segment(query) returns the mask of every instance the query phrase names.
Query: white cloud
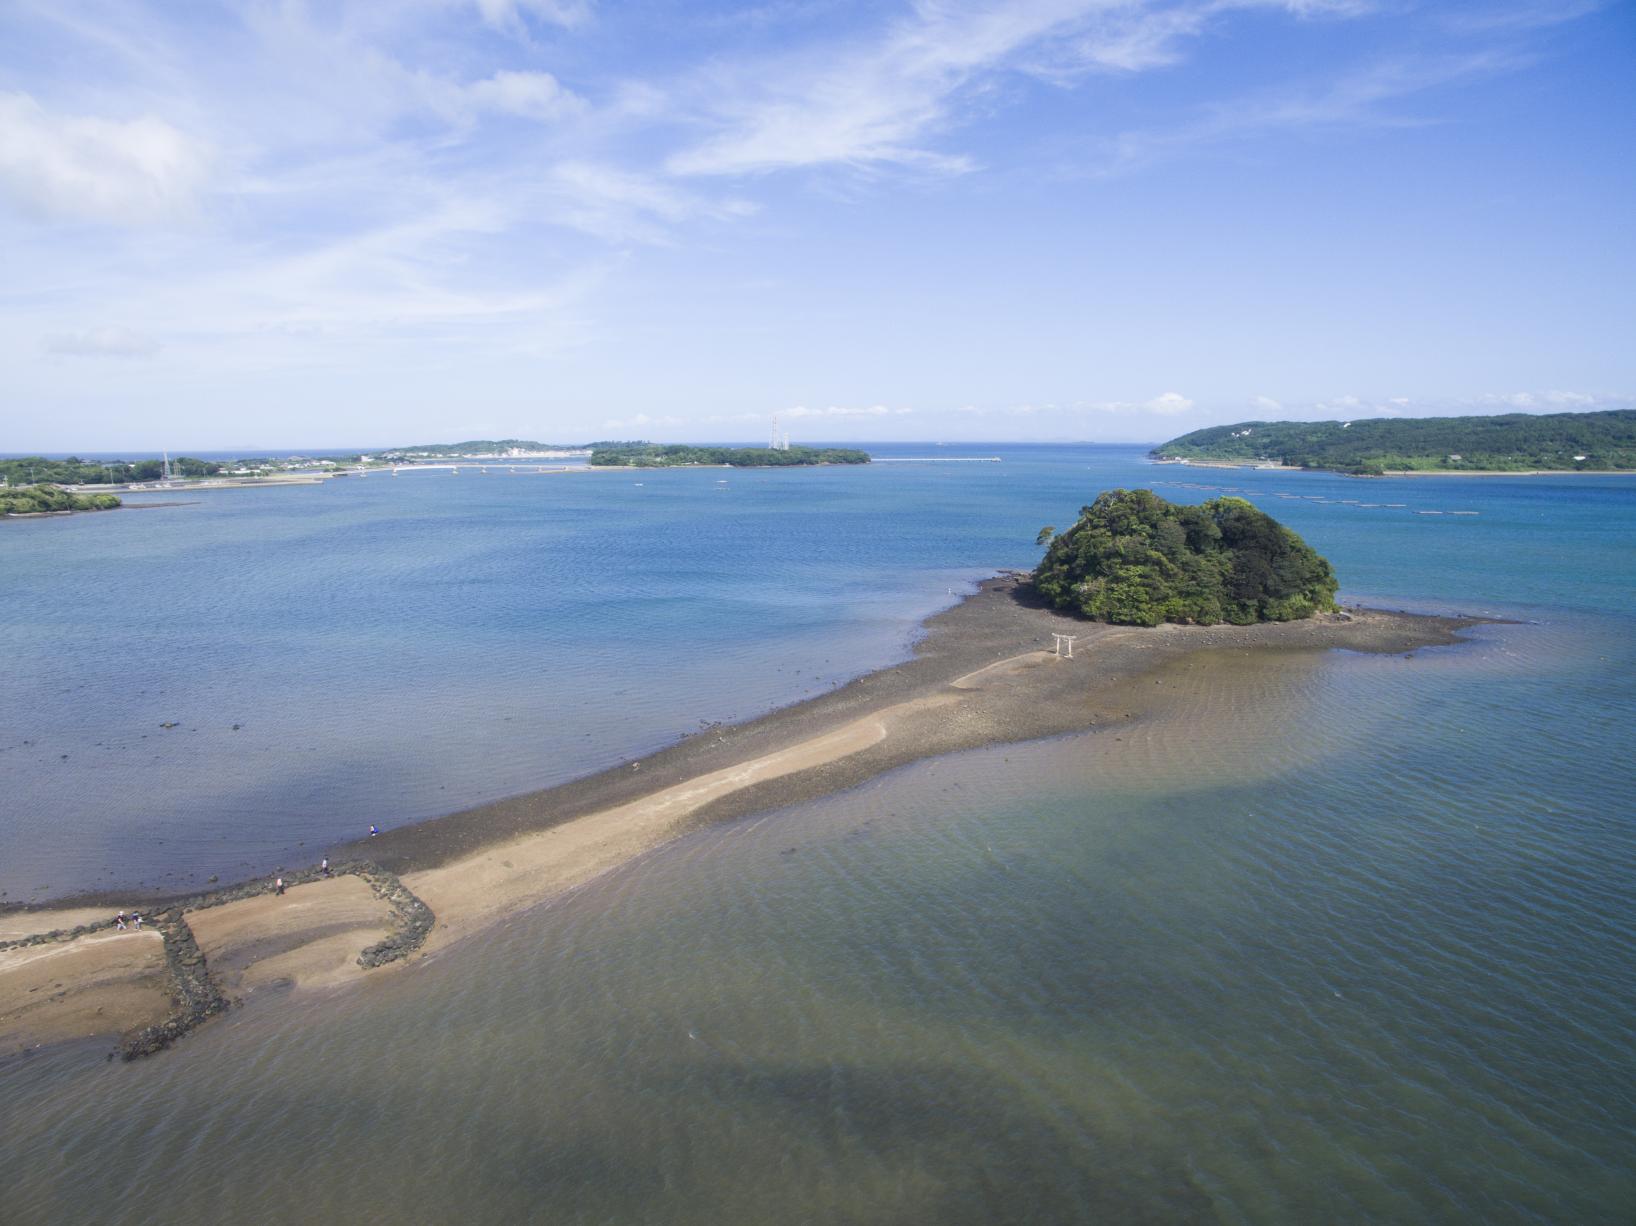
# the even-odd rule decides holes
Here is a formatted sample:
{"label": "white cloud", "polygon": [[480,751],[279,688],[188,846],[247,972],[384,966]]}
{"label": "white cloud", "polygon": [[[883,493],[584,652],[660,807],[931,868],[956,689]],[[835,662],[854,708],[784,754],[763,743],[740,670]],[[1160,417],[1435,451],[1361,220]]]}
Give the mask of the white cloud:
{"label": "white cloud", "polygon": [[155,354],[163,347],[152,337],[121,327],[104,327],[76,333],[53,334],[44,338],[44,349],[53,354],[85,357],[146,358]]}
{"label": "white cloud", "polygon": [[485,110],[543,121],[556,120],[582,112],[586,105],[583,99],[561,86],[555,77],[548,73],[500,70],[491,77],[468,86],[463,93],[476,106]]}
{"label": "white cloud", "polygon": [[1172,391],[1163,393],[1143,403],[1140,407],[1151,413],[1168,416],[1186,413],[1194,408],[1194,401],[1178,393]]}
{"label": "white cloud", "polygon": [[1263,395],[1257,395],[1252,398],[1251,404],[1257,409],[1264,412],[1277,413],[1283,410],[1282,403],[1271,397]]}
{"label": "white cloud", "polygon": [[53,114],[25,93],[0,93],[0,189],[33,214],[48,218],[92,219],[122,224],[139,224],[174,219],[189,212],[205,179],[209,158],[203,145],[159,118],[147,116],[124,120]]}

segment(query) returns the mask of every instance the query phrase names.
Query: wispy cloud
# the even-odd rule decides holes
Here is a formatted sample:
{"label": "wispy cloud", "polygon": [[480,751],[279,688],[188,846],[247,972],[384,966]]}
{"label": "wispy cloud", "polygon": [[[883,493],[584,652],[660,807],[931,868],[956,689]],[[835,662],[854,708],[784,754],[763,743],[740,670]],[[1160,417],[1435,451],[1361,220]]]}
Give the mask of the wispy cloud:
{"label": "wispy cloud", "polygon": [[1636,406],[1636,394],[1552,389],[1540,391],[1485,392],[1448,396],[1361,396],[1348,393],[1305,402],[1281,403],[1265,397],[1255,397],[1255,406],[1294,420],[1333,420],[1385,417],[1455,416],[1515,412],[1543,413],[1598,411]]}
{"label": "wispy cloud", "polygon": [[490,77],[465,87],[463,95],[478,107],[498,113],[545,121],[555,121],[582,113],[587,108],[584,100],[565,88],[550,73],[501,70]]}
{"label": "wispy cloud", "polygon": [[526,30],[525,17],[551,24],[571,28],[579,26],[588,20],[593,10],[590,0],[472,0],[476,8],[490,25],[509,32],[522,32]]}
{"label": "wispy cloud", "polygon": [[1516,69],[1529,61],[1527,54],[1499,47],[1439,55],[1410,55],[1379,60],[1331,79],[1281,86],[1255,96],[1207,105],[1191,119],[1169,127],[1126,130],[1105,141],[1094,142],[1083,168],[1102,175],[1125,174],[1202,149],[1228,146],[1273,133],[1416,126],[1433,121],[1429,116],[1395,109],[1391,104],[1453,84]]}
{"label": "wispy cloud", "polygon": [[[787,0],[721,14],[555,0],[342,0],[168,5],[155,0],[17,0],[0,14],[0,240],[6,252],[6,293],[0,297],[0,359],[46,404],[71,383],[88,404],[115,373],[91,358],[164,358],[116,373],[159,394],[219,399],[210,374],[251,370],[270,385],[319,368],[392,378],[440,361],[472,368],[522,355],[535,363],[518,388],[557,387],[536,365],[603,345],[602,367],[561,399],[595,404],[609,381],[632,380],[627,396],[582,418],[681,430],[767,422],[776,403],[784,416],[870,431],[934,418],[933,395],[979,401],[967,416],[1063,429],[1217,412],[1199,363],[1169,369],[1154,355],[1121,359],[1109,338],[1108,400],[1084,401],[1085,372],[1062,363],[1047,379],[966,353],[974,380],[945,379],[915,343],[942,326],[962,337],[964,304],[1023,285],[1029,259],[1119,237],[1095,232],[1100,184],[1087,186],[1082,229],[1015,246],[1021,263],[983,269],[970,253],[997,251],[1049,211],[1022,216],[1059,149],[1073,175],[1131,174],[1217,149],[1437,121],[1454,89],[1527,67],[1549,51],[1532,32],[1597,6],[1516,0],[1462,22],[1424,6],[1342,0],[904,0],[886,5]],[[861,319],[885,320],[880,303],[903,293],[904,369],[890,373],[853,362],[840,268],[855,271]],[[676,405],[633,351],[664,353],[681,369],[718,340],[728,363],[721,392],[702,375]],[[789,379],[768,372],[787,355],[764,338],[810,330],[828,359]],[[1048,332],[1064,314],[1047,284],[1037,305],[1017,300],[1017,328]],[[922,235],[904,212],[859,206],[898,190],[931,222]],[[1494,403],[1548,410],[1576,392],[1502,393]],[[916,248],[937,270],[935,293],[904,285]],[[1322,35],[1327,23],[1357,18],[1367,53]],[[1322,51],[1306,59],[1268,51],[1274,18],[1280,35]],[[1242,51],[1261,71],[1224,71],[1221,57]],[[1380,411],[1421,412],[1387,397]]]}
{"label": "wispy cloud", "polygon": [[1010,418],[1052,416],[1067,418],[1081,416],[1087,413],[1124,415],[1137,417],[1160,416],[1174,416],[1190,412],[1196,407],[1194,400],[1178,392],[1167,391],[1144,400],[1128,400],[1106,399],[1079,401],[1070,403],[1028,402],[996,406],[988,406],[968,404],[955,407],[951,412],[968,416],[998,416]]}
{"label": "wispy cloud", "polygon": [[44,349],[53,354],[80,357],[113,358],[127,359],[152,357],[163,347],[153,337],[122,327],[104,327],[81,332],[52,334],[44,338]]}
{"label": "wispy cloud", "polygon": [[1006,74],[1023,74],[1066,85],[1093,71],[1136,72],[1177,62],[1183,40],[1197,36],[1220,14],[1235,9],[1280,9],[1303,15],[1351,15],[1362,6],[1342,0],[1063,0],[979,4],[945,0],[921,0],[909,15],[888,24],[880,36],[797,56],[713,68],[697,82],[697,119],[713,133],[668,159],[669,170],[683,175],[733,175],[826,165],[862,167],[888,165],[947,174],[967,172],[977,164],[968,154],[935,148],[935,140],[969,114],[981,114]]}
{"label": "wispy cloud", "polygon": [[52,113],[27,94],[0,92],[0,189],[30,212],[44,219],[81,219],[128,225],[174,220],[192,211],[205,178],[210,153],[202,143],[153,115],[122,118]]}
{"label": "wispy cloud", "polygon": [[642,430],[651,427],[672,427],[687,424],[687,419],[672,415],[650,415],[646,413],[639,413],[628,417],[603,420],[602,429],[617,431]]}
{"label": "wispy cloud", "polygon": [[879,418],[911,414],[915,410],[905,407],[893,408],[880,404],[865,406],[830,406],[819,408],[810,408],[806,406],[797,406],[779,411],[778,416],[794,419],[811,418]]}

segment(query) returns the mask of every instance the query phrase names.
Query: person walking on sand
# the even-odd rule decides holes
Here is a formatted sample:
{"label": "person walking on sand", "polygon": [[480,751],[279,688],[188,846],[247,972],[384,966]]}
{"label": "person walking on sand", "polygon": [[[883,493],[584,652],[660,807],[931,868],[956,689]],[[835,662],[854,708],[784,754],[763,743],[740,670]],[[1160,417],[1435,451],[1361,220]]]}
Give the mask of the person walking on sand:
{"label": "person walking on sand", "polygon": [[136,931],[140,931],[142,927],[142,918],[139,912],[132,912],[131,919]]}
{"label": "person walking on sand", "polygon": [[332,875],[329,861],[326,856],[321,860],[320,869],[323,876],[328,878]]}
{"label": "person walking on sand", "polygon": [[275,879],[275,890],[277,895],[284,896],[286,887],[284,880],[281,876]]}
{"label": "person walking on sand", "polygon": [[374,823],[370,825],[369,833],[370,837],[376,837],[379,833],[378,828]]}
{"label": "person walking on sand", "polygon": [[122,911],[116,915],[116,923],[118,931],[127,931],[126,913]]}

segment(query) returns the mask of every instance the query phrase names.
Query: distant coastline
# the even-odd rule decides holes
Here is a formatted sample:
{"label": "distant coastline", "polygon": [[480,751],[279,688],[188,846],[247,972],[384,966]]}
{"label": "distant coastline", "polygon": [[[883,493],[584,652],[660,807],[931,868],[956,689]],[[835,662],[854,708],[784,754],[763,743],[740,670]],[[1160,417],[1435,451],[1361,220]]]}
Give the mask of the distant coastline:
{"label": "distant coastline", "polygon": [[1478,475],[1556,475],[1571,472],[1636,472],[1636,410],[1538,415],[1516,413],[1490,416],[1355,419],[1350,421],[1250,421],[1196,430],[1158,445],[1149,454],[1157,460],[1222,463],[1330,471],[1366,476],[1461,474]]}
{"label": "distant coastline", "polygon": [[[1129,628],[1090,623],[1045,609],[1013,574],[985,582],[975,594],[928,620],[912,659],[858,678],[837,690],[732,727],[712,726],[658,753],[561,785],[411,825],[329,851],[339,874],[333,881],[309,867],[285,874],[288,894],[277,893],[269,875],[181,900],[125,891],[0,910],[0,1019],[0,1055],[29,1045],[124,1031],[171,1035],[167,1001],[188,985],[194,1025],[218,1010],[218,1002],[268,986],[331,987],[358,980],[381,962],[374,949],[439,951],[505,917],[568,891],[706,822],[724,820],[842,791],[901,765],[958,750],[1123,725],[1164,713],[1164,692],[1141,681],[1156,668],[1204,649],[1283,651],[1342,648],[1387,654],[1458,642],[1458,631],[1482,621],[1360,610],[1302,621],[1243,626]],[[164,940],[114,931],[111,915],[132,908],[164,913]],[[1053,654],[1054,634],[1078,636],[1072,659]]]}

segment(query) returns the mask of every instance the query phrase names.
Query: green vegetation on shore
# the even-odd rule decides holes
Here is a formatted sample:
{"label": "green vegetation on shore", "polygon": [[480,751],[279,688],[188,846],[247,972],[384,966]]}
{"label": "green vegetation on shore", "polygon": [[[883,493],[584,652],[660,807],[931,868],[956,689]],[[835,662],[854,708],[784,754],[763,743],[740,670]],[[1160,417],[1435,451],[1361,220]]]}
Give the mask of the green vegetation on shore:
{"label": "green vegetation on shore", "polygon": [[1173,504],[1149,491],[1116,489],[1100,494],[1092,505],[1082,508],[1078,522],[1059,535],[1043,528],[1037,541],[1051,543],[1032,577],[1034,589],[1053,605],[1094,620],[1129,625],[1153,626],[1165,622],[1204,624],[1299,620],[1334,608],[1337,582],[1330,565],[1295,533],[1241,498],[1223,497],[1195,506]]}
{"label": "green vegetation on shore", "polygon": [[39,485],[0,488],[0,516],[80,511],[99,511],[119,508],[123,503],[117,496],[110,494],[73,494],[49,483]]}
{"label": "green vegetation on shore", "polygon": [[[159,480],[163,475],[163,461],[157,460],[94,462],[71,456],[63,460],[33,456],[0,460],[0,476],[9,485],[43,484],[48,483],[71,485],[121,484]],[[173,474],[185,477],[216,476],[225,466],[221,463],[180,456],[170,461]]]}
{"label": "green vegetation on shore", "polygon": [[1154,458],[1279,463],[1288,466],[1369,475],[1395,471],[1524,471],[1541,470],[1636,471],[1636,410],[1613,410],[1604,412],[1407,419],[1373,419],[1348,422],[1247,422],[1198,430],[1161,444],[1150,453]]}
{"label": "green vegetation on shore", "polygon": [[589,462],[594,466],[661,467],[696,465],[727,466],[792,466],[834,464],[865,464],[871,460],[867,452],[853,449],[796,447],[780,450],[757,447],[727,447],[638,443],[596,445]]}

